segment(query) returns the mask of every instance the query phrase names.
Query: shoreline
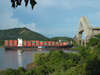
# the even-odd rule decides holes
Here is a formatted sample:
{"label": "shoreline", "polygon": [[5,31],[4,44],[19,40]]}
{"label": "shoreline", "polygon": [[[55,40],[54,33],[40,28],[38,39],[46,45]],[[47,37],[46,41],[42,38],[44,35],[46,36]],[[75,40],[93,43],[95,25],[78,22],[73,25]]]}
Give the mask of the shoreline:
{"label": "shoreline", "polygon": [[0,46],[0,48],[4,48],[4,46]]}

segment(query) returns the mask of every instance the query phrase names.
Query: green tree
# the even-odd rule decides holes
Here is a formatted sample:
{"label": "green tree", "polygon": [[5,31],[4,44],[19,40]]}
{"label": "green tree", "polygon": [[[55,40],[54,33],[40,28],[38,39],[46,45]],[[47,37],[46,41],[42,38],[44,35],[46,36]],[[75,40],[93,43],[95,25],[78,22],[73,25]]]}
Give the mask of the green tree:
{"label": "green tree", "polygon": [[4,40],[0,40],[0,46],[4,46]]}
{"label": "green tree", "polygon": [[100,49],[100,34],[98,34],[98,35],[94,37],[89,39],[88,47],[89,46],[95,46],[95,48]]}
{"label": "green tree", "polygon": [[26,69],[25,69],[22,67],[18,67],[18,69],[14,69],[10,68],[6,70],[5,69],[4,75],[25,75],[25,72],[27,72]]}

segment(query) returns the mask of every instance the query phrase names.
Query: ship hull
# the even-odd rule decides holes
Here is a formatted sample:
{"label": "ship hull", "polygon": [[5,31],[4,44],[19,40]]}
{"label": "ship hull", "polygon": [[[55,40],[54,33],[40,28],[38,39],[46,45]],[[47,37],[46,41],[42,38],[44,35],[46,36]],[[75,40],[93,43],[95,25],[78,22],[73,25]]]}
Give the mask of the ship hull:
{"label": "ship hull", "polygon": [[10,47],[5,47],[5,50],[30,50],[43,49],[51,49],[64,48],[68,48],[69,49],[73,47],[73,45],[67,45],[63,46],[28,46],[22,47],[24,46],[20,47],[17,47],[19,46],[13,47],[14,46]]}

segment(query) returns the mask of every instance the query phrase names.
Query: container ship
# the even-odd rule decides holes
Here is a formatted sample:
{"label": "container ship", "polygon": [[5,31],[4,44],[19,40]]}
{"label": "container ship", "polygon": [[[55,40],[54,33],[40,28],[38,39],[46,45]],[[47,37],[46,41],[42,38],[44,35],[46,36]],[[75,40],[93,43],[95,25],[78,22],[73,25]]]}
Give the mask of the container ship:
{"label": "container ship", "polygon": [[33,50],[39,48],[39,49],[44,48],[50,49],[61,48],[70,48],[74,45],[70,44],[70,42],[61,42],[49,41],[45,41],[31,40],[25,40],[19,39],[17,40],[5,40],[4,44],[5,46],[5,50],[20,50],[18,49],[27,50]]}

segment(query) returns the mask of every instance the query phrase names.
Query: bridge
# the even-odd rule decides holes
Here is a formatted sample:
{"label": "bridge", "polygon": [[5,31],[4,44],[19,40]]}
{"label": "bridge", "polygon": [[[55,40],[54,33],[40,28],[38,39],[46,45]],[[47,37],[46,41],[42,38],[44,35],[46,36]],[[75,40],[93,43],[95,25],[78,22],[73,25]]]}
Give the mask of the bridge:
{"label": "bridge", "polygon": [[[88,41],[91,37],[95,36],[100,33],[100,27],[92,27],[92,26],[89,21],[87,17],[81,17],[79,22],[78,31],[74,38],[74,41],[79,45],[83,46],[83,41],[84,43],[84,45],[85,47]],[[85,39],[82,39],[82,33],[84,32]]]}

